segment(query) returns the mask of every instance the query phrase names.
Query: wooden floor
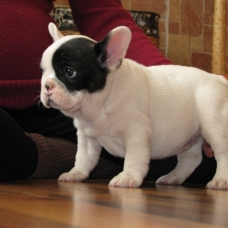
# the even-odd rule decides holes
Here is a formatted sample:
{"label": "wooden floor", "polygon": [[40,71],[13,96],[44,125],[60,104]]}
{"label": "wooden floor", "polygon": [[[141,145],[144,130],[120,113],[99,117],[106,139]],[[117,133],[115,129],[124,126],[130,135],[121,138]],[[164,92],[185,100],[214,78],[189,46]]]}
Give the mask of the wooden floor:
{"label": "wooden floor", "polygon": [[215,227],[228,227],[228,191],[205,190],[203,186],[156,186],[151,182],[144,183],[142,187],[137,189],[119,188],[108,187],[108,181],[90,181],[83,183],[61,183],[54,180],[28,180],[17,182],[8,182],[0,183],[0,227],[3,228],[26,228],[33,227],[41,228],[52,227],[56,228],[61,227],[99,227],[118,228],[127,227],[131,228],[136,227],[142,228],[147,227],[161,228],[162,227],[206,228]]}

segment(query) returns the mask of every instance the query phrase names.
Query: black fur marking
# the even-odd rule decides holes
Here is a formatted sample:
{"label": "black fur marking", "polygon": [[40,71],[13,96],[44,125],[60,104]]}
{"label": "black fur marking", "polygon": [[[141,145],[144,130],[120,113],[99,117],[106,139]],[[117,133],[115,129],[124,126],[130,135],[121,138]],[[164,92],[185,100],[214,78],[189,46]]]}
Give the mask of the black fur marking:
{"label": "black fur marking", "polygon": [[[55,52],[53,56],[52,62],[57,78],[62,81],[70,92],[79,91],[84,90],[90,93],[92,93],[103,89],[105,85],[108,72],[108,70],[105,66],[105,49],[100,44],[84,38],[75,38],[61,45]],[[74,70],[76,73],[75,77],[68,77],[67,70],[69,71],[69,69]]]}
{"label": "black fur marking", "polygon": [[96,44],[94,48],[97,58],[98,63],[100,67],[105,68],[106,64],[105,66],[107,57],[106,47],[109,40],[109,35],[107,35],[102,41]]}

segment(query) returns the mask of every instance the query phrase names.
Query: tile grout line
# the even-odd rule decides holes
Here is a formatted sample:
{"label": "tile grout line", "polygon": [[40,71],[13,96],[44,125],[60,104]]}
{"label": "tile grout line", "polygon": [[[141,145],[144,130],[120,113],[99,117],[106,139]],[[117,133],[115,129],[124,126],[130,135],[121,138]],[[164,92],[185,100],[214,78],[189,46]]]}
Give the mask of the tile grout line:
{"label": "tile grout line", "polygon": [[166,58],[168,57],[169,41],[169,15],[170,7],[169,9],[170,5],[170,0],[166,0],[166,10],[167,8],[166,13],[166,24],[165,28],[166,36],[165,40],[166,38],[165,44],[166,42],[165,53]]}

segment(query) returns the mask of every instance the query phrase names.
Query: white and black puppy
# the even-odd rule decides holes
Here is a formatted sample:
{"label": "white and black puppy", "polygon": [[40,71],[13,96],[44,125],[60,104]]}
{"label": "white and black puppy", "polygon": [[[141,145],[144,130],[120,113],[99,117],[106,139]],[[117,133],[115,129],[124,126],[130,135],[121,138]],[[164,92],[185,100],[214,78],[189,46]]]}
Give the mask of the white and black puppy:
{"label": "white and black puppy", "polygon": [[228,189],[228,84],[226,79],[221,76],[214,75],[195,68],[171,65],[146,67],[124,57],[131,39],[131,31],[126,27],[118,27],[112,30],[100,43],[84,36],[76,35],[62,37],[54,24],[49,24],[49,31],[55,42],[44,51],[40,67],[43,71],[41,93],[41,100],[46,107],[58,109],[67,116],[72,117],[77,130],[78,144],[75,165],[68,173],[64,173],[59,177],[59,181],[81,181],[87,178],[98,162],[102,146],[113,155],[125,158],[123,171],[110,181],[110,186],[127,187],[137,187],[141,185],[147,173],[150,159],[160,159],[170,156],[177,155],[178,163],[175,169],[168,174],[157,179],[157,184],[180,184],[192,173],[202,160],[201,146],[204,138],[211,145],[217,161],[217,170],[213,179],[207,184],[207,188],[218,189]]}

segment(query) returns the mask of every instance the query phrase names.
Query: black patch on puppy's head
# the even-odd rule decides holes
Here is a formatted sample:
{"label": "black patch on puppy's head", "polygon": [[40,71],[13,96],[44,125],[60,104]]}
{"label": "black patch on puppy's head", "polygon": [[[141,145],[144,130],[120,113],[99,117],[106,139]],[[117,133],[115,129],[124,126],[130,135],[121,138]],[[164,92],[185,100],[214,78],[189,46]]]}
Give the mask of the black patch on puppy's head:
{"label": "black patch on puppy's head", "polygon": [[66,87],[70,92],[84,90],[90,93],[92,93],[103,89],[105,85],[108,72],[109,72],[105,65],[106,51],[104,45],[85,38],[74,38],[61,45],[55,52],[53,56],[52,62],[57,78],[64,83]]}

